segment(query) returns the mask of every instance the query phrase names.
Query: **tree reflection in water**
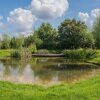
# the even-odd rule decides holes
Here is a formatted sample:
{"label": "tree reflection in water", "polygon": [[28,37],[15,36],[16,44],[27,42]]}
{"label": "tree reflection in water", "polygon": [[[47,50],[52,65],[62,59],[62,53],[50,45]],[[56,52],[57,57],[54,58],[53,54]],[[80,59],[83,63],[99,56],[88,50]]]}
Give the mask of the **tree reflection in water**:
{"label": "tree reflection in water", "polygon": [[0,59],[0,80],[4,80],[14,82],[25,83],[40,84],[44,85],[49,85],[61,83],[70,83],[78,81],[82,79],[87,79],[95,76],[99,74],[100,74],[100,68],[91,64],[89,64],[81,62],[74,61],[70,61],[63,58],[33,58],[32,60],[28,61],[21,61],[17,59],[12,59],[9,58],[5,59]]}

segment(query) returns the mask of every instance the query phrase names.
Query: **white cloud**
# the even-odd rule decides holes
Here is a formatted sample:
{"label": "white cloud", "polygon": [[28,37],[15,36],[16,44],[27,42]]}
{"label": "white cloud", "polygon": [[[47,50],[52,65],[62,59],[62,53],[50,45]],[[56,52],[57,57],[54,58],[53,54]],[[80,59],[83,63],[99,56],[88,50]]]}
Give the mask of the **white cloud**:
{"label": "white cloud", "polygon": [[89,18],[89,14],[88,13],[84,13],[80,12],[79,13],[80,20],[84,21],[86,23],[87,22]]}
{"label": "white cloud", "polygon": [[1,15],[0,18],[0,26],[1,30],[8,31],[8,32],[16,34],[16,33],[20,33],[26,36],[27,36],[32,33],[32,31],[33,25],[35,21],[41,19],[48,20],[54,18],[61,17],[65,12],[66,11],[67,11],[69,6],[68,1],[69,0],[32,0],[31,5],[30,3],[30,8],[28,9],[19,8],[15,9],[14,10],[9,12],[9,16],[7,18],[7,22],[3,23],[2,21],[3,17]]}
{"label": "white cloud", "polygon": [[91,11],[91,17],[94,18],[98,17],[100,14],[100,9],[95,9]]}
{"label": "white cloud", "polygon": [[15,36],[19,36],[18,37],[20,36],[27,37],[31,35],[33,35],[34,32],[32,31],[29,31],[25,32],[20,32],[15,34]]}
{"label": "white cloud", "polygon": [[49,19],[59,17],[63,15],[68,8],[69,5],[67,0],[32,0],[31,5],[31,10],[32,12],[37,18],[42,19]]}
{"label": "white cloud", "polygon": [[100,9],[93,9],[90,13],[90,14],[82,12],[79,12],[79,16],[80,20],[85,22],[88,27],[92,27],[94,22],[96,19],[100,14]]}
{"label": "white cloud", "polygon": [[32,14],[30,10],[26,10],[21,8],[18,8],[10,12],[8,19],[7,17],[8,24],[9,22],[12,26],[13,24],[13,28],[14,27],[16,31],[21,32],[29,31],[32,30],[32,27],[35,20],[35,18]]}

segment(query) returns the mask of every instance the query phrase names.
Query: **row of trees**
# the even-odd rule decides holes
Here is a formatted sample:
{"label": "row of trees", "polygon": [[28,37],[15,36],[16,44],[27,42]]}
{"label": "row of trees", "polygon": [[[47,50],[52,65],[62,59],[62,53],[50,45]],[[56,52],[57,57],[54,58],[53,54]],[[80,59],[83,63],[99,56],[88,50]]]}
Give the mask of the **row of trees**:
{"label": "row of trees", "polygon": [[8,34],[4,34],[3,33],[2,38],[0,41],[0,49],[8,49],[12,48],[13,49],[17,49],[22,48],[24,40],[24,37],[13,37],[11,38]]}
{"label": "row of trees", "polygon": [[42,23],[40,27],[36,30],[34,31],[33,35],[26,37],[14,37],[10,38],[8,35],[4,34],[0,43],[0,48],[2,49],[6,49],[10,48],[17,49],[23,47],[28,47],[32,44],[35,44],[38,49],[70,49],[87,48],[100,48],[100,18],[99,16],[94,24],[92,32],[88,31],[87,26],[83,22],[75,20],[76,19],[70,20],[72,19],[67,19],[62,22],[58,28],[58,29],[53,28],[49,23]]}

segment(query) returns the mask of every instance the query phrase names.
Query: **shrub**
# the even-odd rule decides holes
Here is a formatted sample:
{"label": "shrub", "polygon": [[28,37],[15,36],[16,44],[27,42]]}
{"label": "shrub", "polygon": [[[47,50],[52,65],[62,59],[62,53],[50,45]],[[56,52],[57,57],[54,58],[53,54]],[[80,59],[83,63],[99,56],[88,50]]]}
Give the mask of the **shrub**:
{"label": "shrub", "polygon": [[49,51],[45,49],[41,49],[37,51],[36,54],[49,54]]}
{"label": "shrub", "polygon": [[20,50],[21,54],[21,58],[22,60],[26,59],[30,59],[32,55],[31,54],[30,50],[28,48],[24,48]]}
{"label": "shrub", "polygon": [[11,57],[18,58],[22,59],[22,60],[31,58],[31,53],[29,49],[28,48],[24,48],[20,50],[16,50],[11,53]]}
{"label": "shrub", "polygon": [[33,53],[37,52],[37,49],[35,44],[31,44],[28,48],[31,53]]}
{"label": "shrub", "polygon": [[99,51],[97,50],[88,49],[86,50],[85,51],[86,58],[90,58],[91,60],[91,58],[95,58],[99,56],[100,56]]}
{"label": "shrub", "polygon": [[18,50],[16,50],[11,53],[11,57],[17,58],[21,58],[21,52]]}
{"label": "shrub", "polygon": [[57,54],[61,53],[61,50],[49,50],[50,53]]}
{"label": "shrub", "polygon": [[66,58],[71,59],[89,59],[97,57],[98,53],[98,51],[97,50],[87,49],[89,50],[83,49],[79,49],[75,50],[65,50],[62,52],[65,56]]}

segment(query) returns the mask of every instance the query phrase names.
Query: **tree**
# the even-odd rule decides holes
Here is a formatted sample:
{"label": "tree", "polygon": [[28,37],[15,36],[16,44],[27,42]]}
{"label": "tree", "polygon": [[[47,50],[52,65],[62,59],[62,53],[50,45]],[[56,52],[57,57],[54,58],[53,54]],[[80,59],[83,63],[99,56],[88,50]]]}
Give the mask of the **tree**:
{"label": "tree", "polygon": [[85,36],[84,41],[83,45],[84,44],[82,47],[85,48],[94,48],[95,46],[95,40],[92,33],[91,32],[87,32],[83,35],[85,35],[84,38]]}
{"label": "tree", "polygon": [[25,40],[21,37],[13,37],[10,42],[10,48],[17,49],[18,49],[22,48],[23,44],[23,40]]}
{"label": "tree", "polygon": [[39,32],[35,30],[34,32],[33,39],[34,37],[34,41],[36,45],[37,49],[41,49],[43,46],[43,41],[39,38],[38,33]]}
{"label": "tree", "polygon": [[[93,44],[94,40],[90,40],[94,38],[89,38],[89,35],[91,34],[87,34],[87,27],[84,23],[80,21],[76,21],[75,19],[71,20],[70,19],[68,20],[64,20],[66,21],[62,22],[60,26],[58,27],[59,37],[60,44],[59,45],[61,49],[75,49],[83,47],[91,47]],[[89,42],[91,43],[88,43]]]}
{"label": "tree", "polygon": [[94,23],[93,28],[93,32],[92,32],[94,36],[96,43],[95,44],[96,48],[100,48],[100,16],[98,17],[97,17],[96,21]]}
{"label": "tree", "polygon": [[24,47],[28,47],[29,46],[35,42],[34,39],[33,35],[29,36],[24,39],[24,44],[23,45]]}
{"label": "tree", "polygon": [[10,47],[10,36],[7,34],[2,34],[1,47],[0,48],[3,49],[9,49]]}
{"label": "tree", "polygon": [[[42,25],[38,28],[39,29],[35,31],[34,34],[34,35],[36,42],[37,42],[38,40],[38,44],[39,42],[42,47],[42,49],[55,49],[56,48],[57,40],[56,42],[57,38],[58,33],[57,35],[57,30],[52,27],[49,23],[42,23]],[[36,44],[37,44],[37,43],[36,43]]]}

